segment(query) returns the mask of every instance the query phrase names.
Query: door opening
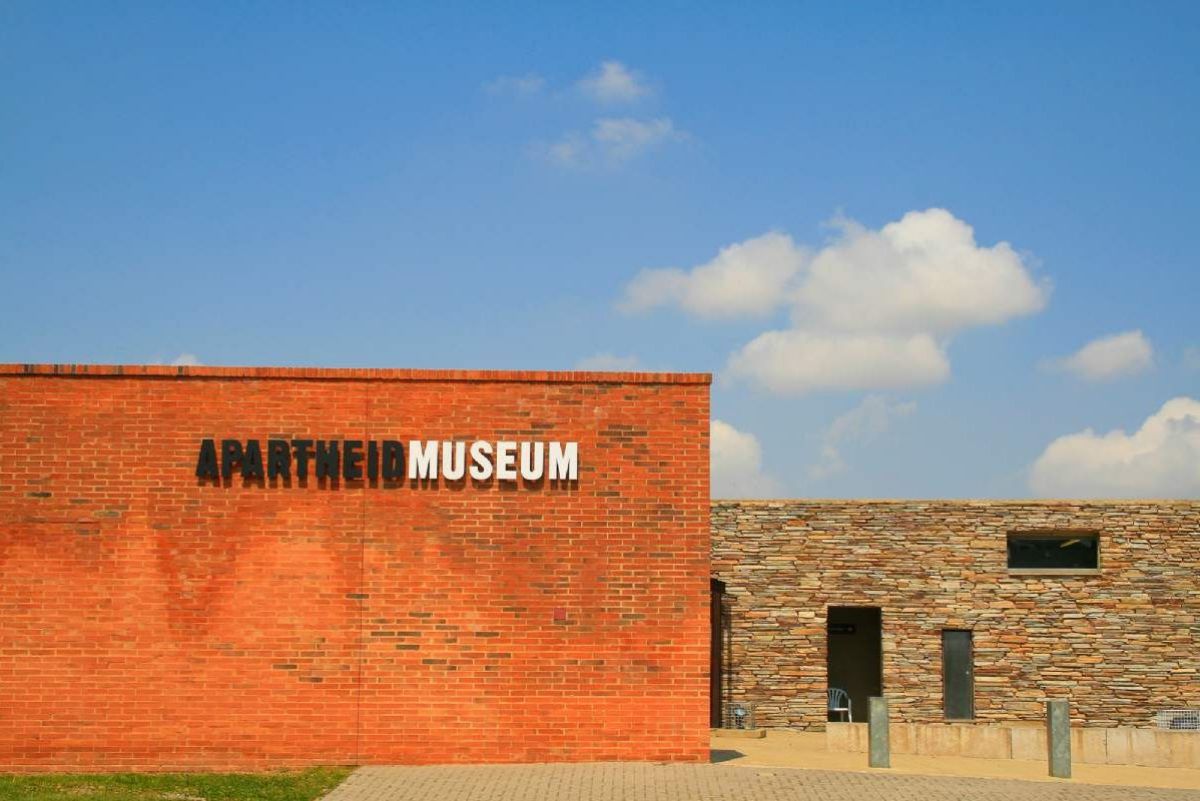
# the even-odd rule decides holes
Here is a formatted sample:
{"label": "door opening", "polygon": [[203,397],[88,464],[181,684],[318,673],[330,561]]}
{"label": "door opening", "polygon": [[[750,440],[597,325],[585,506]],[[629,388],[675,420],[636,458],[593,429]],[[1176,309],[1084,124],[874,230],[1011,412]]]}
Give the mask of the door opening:
{"label": "door opening", "polygon": [[[882,695],[882,639],[881,608],[875,607],[830,606],[827,610],[827,674],[830,697],[828,720],[847,720],[866,721],[869,697]],[[847,712],[834,712],[831,708],[844,705],[833,703],[836,695],[832,690],[843,690],[849,699]]]}
{"label": "door opening", "polygon": [[723,725],[722,714],[723,628],[722,604],[725,588],[724,582],[714,578],[710,580],[710,727],[719,728]]}

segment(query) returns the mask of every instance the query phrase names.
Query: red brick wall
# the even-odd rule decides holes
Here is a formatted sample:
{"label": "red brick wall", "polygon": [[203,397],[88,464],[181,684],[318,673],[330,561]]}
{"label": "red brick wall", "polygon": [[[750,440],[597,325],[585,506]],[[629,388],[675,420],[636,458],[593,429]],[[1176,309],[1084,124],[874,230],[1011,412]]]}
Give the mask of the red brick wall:
{"label": "red brick wall", "polygon": [[[0,770],[257,768],[337,763],[707,759],[708,377],[520,373],[0,366]],[[507,485],[366,486],[232,481],[221,487],[193,475],[201,438],[290,438],[578,440],[580,476],[575,487]]]}

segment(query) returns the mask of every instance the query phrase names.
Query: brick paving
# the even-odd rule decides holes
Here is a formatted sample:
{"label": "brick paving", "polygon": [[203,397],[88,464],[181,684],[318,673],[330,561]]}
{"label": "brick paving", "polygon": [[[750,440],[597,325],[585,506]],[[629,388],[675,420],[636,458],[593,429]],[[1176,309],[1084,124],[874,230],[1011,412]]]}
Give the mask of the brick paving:
{"label": "brick paving", "polygon": [[1198,791],[1042,782],[769,768],[736,767],[705,764],[606,763],[566,764],[403,767],[368,767],[357,770],[324,801],[1167,801],[1200,800]]}

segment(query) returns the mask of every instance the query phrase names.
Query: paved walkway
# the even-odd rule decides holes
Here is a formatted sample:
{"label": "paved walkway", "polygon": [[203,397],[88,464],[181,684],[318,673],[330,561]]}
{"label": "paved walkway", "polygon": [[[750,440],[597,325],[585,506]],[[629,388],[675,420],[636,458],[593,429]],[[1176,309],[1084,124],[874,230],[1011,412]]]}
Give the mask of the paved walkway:
{"label": "paved walkway", "polygon": [[1200,791],[1066,783],[773,768],[736,767],[727,765],[671,765],[647,763],[589,763],[581,764],[406,767],[369,767],[359,769],[343,784],[326,797],[326,801],[1185,801],[1200,801]]}
{"label": "paved walkway", "polygon": [[[713,760],[727,766],[767,768],[800,768],[830,771],[854,771],[879,774],[867,767],[867,753],[833,752],[827,751],[824,733],[769,730],[762,739],[737,738],[727,733],[714,736],[711,741]],[[983,779],[1048,781],[1046,760],[989,759],[903,754],[893,754],[889,773],[929,776],[950,776]],[[1200,798],[1200,769],[1145,767],[1147,766],[1088,764],[1077,761],[1072,765],[1074,784],[1149,787],[1193,790]]]}

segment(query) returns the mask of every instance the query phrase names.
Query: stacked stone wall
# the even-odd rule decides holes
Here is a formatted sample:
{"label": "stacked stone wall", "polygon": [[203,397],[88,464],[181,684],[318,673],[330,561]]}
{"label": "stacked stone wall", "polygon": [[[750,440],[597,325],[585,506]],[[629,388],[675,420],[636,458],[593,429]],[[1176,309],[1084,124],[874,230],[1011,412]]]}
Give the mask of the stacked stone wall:
{"label": "stacked stone wall", "polygon": [[[895,719],[907,722],[942,721],[941,630],[961,627],[974,632],[975,719],[992,722],[1042,719],[1044,698],[1070,698],[1076,726],[1149,726],[1156,709],[1200,706],[1200,652],[1197,641],[1200,604],[1195,568],[1200,562],[1200,502],[714,501],[712,511],[714,575],[726,583],[723,699],[755,702],[759,725],[819,729],[825,726],[827,607],[876,606],[882,609],[883,683]],[[1007,569],[1006,535],[1015,531],[1078,531],[1099,533],[1101,569],[1094,575],[1016,575]]]}

